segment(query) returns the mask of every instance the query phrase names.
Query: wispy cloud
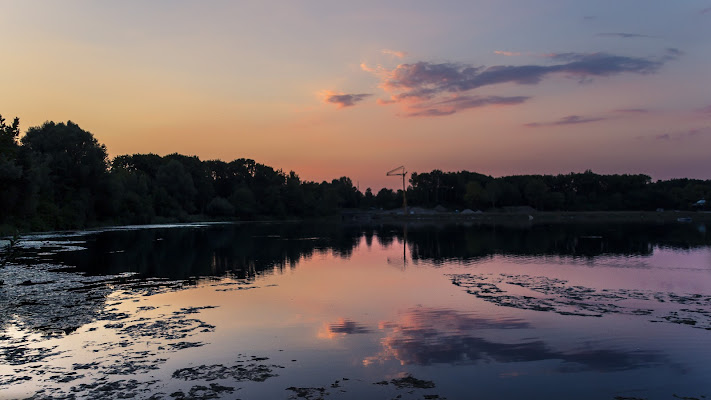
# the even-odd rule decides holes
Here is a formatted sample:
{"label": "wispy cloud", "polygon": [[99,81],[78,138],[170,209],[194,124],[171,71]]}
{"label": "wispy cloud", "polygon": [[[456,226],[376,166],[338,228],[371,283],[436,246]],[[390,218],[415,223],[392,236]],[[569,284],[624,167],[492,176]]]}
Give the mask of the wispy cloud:
{"label": "wispy cloud", "polygon": [[493,52],[495,53],[495,54],[507,56],[521,56],[525,54],[520,52],[503,51],[497,50]]}
{"label": "wispy cloud", "polygon": [[401,59],[406,57],[408,54],[407,52],[401,51],[397,51],[388,49],[385,49],[381,50],[381,53],[388,55],[391,55]]}
{"label": "wispy cloud", "polygon": [[671,61],[677,59],[685,53],[679,49],[675,48],[668,48],[666,49],[666,53],[663,57],[663,61]]}
{"label": "wispy cloud", "polygon": [[700,14],[711,14],[711,7],[707,8],[705,8],[699,11]]}
{"label": "wispy cloud", "polygon": [[636,114],[649,113],[649,109],[632,108],[629,108],[625,109],[616,109],[612,111],[616,113],[631,114]]}
{"label": "wispy cloud", "polygon": [[654,141],[674,143],[679,143],[694,139],[698,139],[704,137],[711,136],[711,126],[707,126],[705,127],[695,128],[683,130],[673,131],[652,135],[642,135],[635,137],[635,139],[645,141]]}
{"label": "wispy cloud", "polygon": [[673,132],[655,135],[653,138],[657,140],[666,141],[683,141],[703,136],[711,135],[711,127],[706,127],[702,128],[696,128],[683,131]]}
{"label": "wispy cloud", "polygon": [[520,104],[528,100],[531,97],[523,96],[510,96],[506,97],[498,96],[468,96],[458,96],[445,100],[434,102],[426,102],[410,106],[414,110],[406,115],[409,116],[443,116],[450,115],[462,110],[495,105],[503,106]]}
{"label": "wispy cloud", "polygon": [[699,113],[704,114],[710,116],[711,116],[711,105],[707,106],[698,110]]}
{"label": "wispy cloud", "polygon": [[322,93],[323,98],[326,103],[336,104],[338,108],[341,108],[353,106],[357,103],[372,95],[367,93],[353,94],[338,93],[329,91],[326,91]]}
{"label": "wispy cloud", "polygon": [[600,33],[595,36],[606,37],[631,38],[657,38],[654,36],[647,35],[643,34],[631,33],[625,33],[616,32],[612,33]]}
{"label": "wispy cloud", "polygon": [[524,126],[529,127],[555,126],[570,125],[590,123],[600,121],[607,119],[603,117],[584,117],[576,115],[571,115],[562,118],[556,121],[548,122],[537,122],[524,124]]}
{"label": "wispy cloud", "polygon": [[[677,49],[668,49],[662,57],[650,58],[622,56],[605,53],[557,53],[542,55],[549,60],[549,64],[478,66],[460,63],[435,63],[423,61],[401,64],[392,69],[361,66],[363,70],[373,73],[381,79],[380,87],[390,94],[390,99],[378,101],[382,104],[401,103],[406,109],[408,116],[439,116],[452,114],[460,110],[498,104],[519,104],[530,98],[526,96],[517,96],[508,98],[471,96],[467,93],[485,86],[501,84],[536,85],[549,76],[559,74],[576,77],[580,82],[588,82],[595,77],[606,77],[625,73],[650,74],[657,72],[666,62],[679,57],[682,53]],[[517,53],[496,51],[504,55],[513,55]]]}

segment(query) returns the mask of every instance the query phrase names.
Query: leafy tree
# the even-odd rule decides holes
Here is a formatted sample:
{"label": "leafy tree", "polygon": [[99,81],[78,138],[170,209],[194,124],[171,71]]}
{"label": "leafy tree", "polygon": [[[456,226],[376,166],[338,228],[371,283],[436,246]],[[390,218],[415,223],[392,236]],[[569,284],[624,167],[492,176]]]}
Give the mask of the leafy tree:
{"label": "leafy tree", "polygon": [[172,158],[169,162],[161,166],[157,171],[156,180],[165,193],[169,198],[164,199],[165,204],[170,204],[171,209],[176,207],[171,200],[172,198],[179,208],[186,213],[194,213],[196,209],[194,201],[197,193],[191,174],[185,170],[182,163]]}
{"label": "leafy tree", "polygon": [[464,197],[464,201],[467,207],[474,209],[484,208],[482,207],[486,202],[486,195],[484,189],[479,182],[475,181],[471,181],[467,183]]}
{"label": "leafy tree", "polygon": [[210,201],[207,207],[207,213],[212,216],[233,216],[235,212],[234,208],[230,202],[224,198],[220,197],[216,197]]}
{"label": "leafy tree", "polygon": [[21,200],[22,194],[20,179],[23,174],[23,170],[17,159],[17,155],[19,147],[18,143],[19,129],[19,118],[15,118],[12,124],[7,125],[4,118],[0,114],[0,187],[2,187],[0,194],[0,223],[4,222],[10,218],[11,214]]}
{"label": "leafy tree", "polygon": [[58,227],[80,227],[97,220],[97,204],[110,195],[107,176],[108,170],[106,147],[98,142],[91,133],[82,129],[74,122],[63,123],[45,122],[42,126],[30,128],[21,140],[22,146],[21,150],[23,159],[31,173],[30,180],[31,192],[38,197],[37,208],[42,212],[53,214],[54,224]]}
{"label": "leafy tree", "polygon": [[537,209],[542,209],[549,189],[547,185],[540,179],[532,179],[526,184],[524,194],[528,204]]}
{"label": "leafy tree", "polygon": [[502,193],[502,188],[499,182],[492,180],[486,184],[485,189],[485,196],[487,200],[491,203],[492,208],[496,208],[497,203],[501,197]]}

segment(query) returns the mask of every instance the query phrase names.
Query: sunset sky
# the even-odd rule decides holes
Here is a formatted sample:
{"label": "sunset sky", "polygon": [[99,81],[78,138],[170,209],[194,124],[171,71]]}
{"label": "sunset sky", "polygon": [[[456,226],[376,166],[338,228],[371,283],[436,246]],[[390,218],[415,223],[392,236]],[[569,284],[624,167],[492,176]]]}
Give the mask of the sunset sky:
{"label": "sunset sky", "polygon": [[0,113],[6,118],[20,117],[22,131],[47,121],[73,120],[107,146],[111,156],[132,153],[181,153],[207,159],[249,158],[277,168],[296,171],[303,179],[321,181],[349,175],[360,188],[398,187],[399,180],[384,174],[399,164],[414,172],[470,170],[494,176],[592,171],[600,173],[646,173],[656,180],[678,177],[711,178],[711,0],[492,1],[70,1],[0,0],[0,33],[3,60],[0,66]]}

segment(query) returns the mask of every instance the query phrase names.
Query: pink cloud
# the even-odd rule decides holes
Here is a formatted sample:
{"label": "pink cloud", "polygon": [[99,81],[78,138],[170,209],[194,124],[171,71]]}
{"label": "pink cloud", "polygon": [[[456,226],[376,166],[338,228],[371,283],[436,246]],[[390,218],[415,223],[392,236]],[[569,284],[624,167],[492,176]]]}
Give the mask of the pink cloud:
{"label": "pink cloud", "polygon": [[407,56],[408,54],[407,52],[401,51],[397,51],[388,49],[385,49],[381,50],[381,53],[388,55],[391,55],[401,59]]}
{"label": "pink cloud", "polygon": [[507,56],[520,56],[524,54],[520,52],[516,52],[504,51],[497,50],[493,52],[495,53],[495,54]]}

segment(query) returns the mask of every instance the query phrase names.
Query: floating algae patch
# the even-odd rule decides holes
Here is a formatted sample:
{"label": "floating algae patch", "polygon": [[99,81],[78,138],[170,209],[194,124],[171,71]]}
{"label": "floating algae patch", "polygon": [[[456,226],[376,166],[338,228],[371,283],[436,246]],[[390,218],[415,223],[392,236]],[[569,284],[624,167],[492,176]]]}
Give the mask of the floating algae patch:
{"label": "floating algae patch", "polygon": [[116,399],[123,399],[140,397],[145,398],[161,398],[156,394],[150,397],[147,396],[155,392],[152,387],[157,381],[143,382],[134,379],[122,380],[109,380],[106,376],[90,383],[83,383],[73,387],[69,393],[56,393],[45,390],[41,390],[34,395],[28,398],[28,400],[70,399],[82,398],[103,400]]}
{"label": "floating algae patch", "polygon": [[[652,322],[667,322],[686,325],[696,328],[711,330],[711,296],[698,294],[681,294],[670,292],[622,289],[598,289],[575,285],[570,285],[564,280],[539,276],[485,273],[483,274],[452,274],[448,275],[454,285],[464,288],[468,293],[488,302],[501,306],[528,310],[552,312],[562,315],[570,315],[592,317],[601,317],[606,314],[617,314],[653,317]],[[522,288],[527,291],[523,294],[517,288]],[[693,310],[688,306],[697,306]]]}
{"label": "floating algae patch", "polygon": [[[209,307],[202,307],[192,310],[181,310],[176,313],[161,313],[157,315],[158,321],[149,320],[148,324],[145,317],[127,316],[115,311],[105,313],[111,322],[111,315],[120,315],[121,323],[114,322],[103,324],[99,341],[84,341],[81,347],[85,353],[96,354],[90,362],[76,362],[66,367],[59,366],[51,367],[29,362],[21,365],[21,371],[27,374],[27,380],[34,380],[41,387],[32,398],[37,399],[53,399],[94,398],[103,399],[126,398],[165,398],[164,394],[156,393],[158,380],[152,377],[168,360],[168,354],[205,345],[203,341],[188,341],[180,339],[200,333],[212,332],[205,323],[195,318],[185,318],[188,314],[193,316],[201,310]],[[185,398],[212,398],[200,396],[215,392],[215,388],[208,388],[208,392],[197,390],[188,391]],[[51,363],[56,360],[49,357],[57,354],[49,354],[46,360]],[[94,332],[97,328],[90,328],[85,332]],[[3,379],[8,385],[16,382]]]}
{"label": "floating algae patch", "polygon": [[260,287],[254,285],[252,281],[244,279],[239,280],[235,280],[223,279],[225,280],[215,283],[211,284],[212,287],[216,287],[215,291],[222,292],[234,291],[255,289]]}
{"label": "floating algae patch", "polygon": [[294,386],[288,388],[285,390],[293,392],[293,394],[289,396],[289,399],[296,399],[301,398],[311,400],[321,400],[326,398],[324,396],[328,394],[328,393],[324,387],[292,387]]}
{"label": "floating algae patch", "polygon": [[407,388],[426,389],[434,388],[435,386],[434,382],[425,380],[418,379],[409,374],[403,377],[393,379],[389,382],[399,389]]}
{"label": "floating algae patch", "polygon": [[223,394],[232,394],[235,390],[233,387],[223,386],[212,382],[209,386],[200,385],[196,385],[190,388],[186,393],[182,391],[177,391],[170,394],[171,397],[175,399],[189,399],[193,400],[214,399],[221,398]]}
{"label": "floating algae patch", "polygon": [[270,378],[279,376],[273,370],[284,368],[283,366],[271,364],[265,364],[258,362],[269,359],[265,357],[249,357],[240,354],[233,365],[226,366],[221,364],[207,365],[202,365],[177,369],[171,375],[172,379],[187,381],[201,381],[206,384],[196,384],[186,391],[181,390],[171,393],[170,396],[177,399],[211,399],[218,398],[235,391],[234,387],[221,385],[213,381],[221,380],[232,383],[239,382],[263,382]]}
{"label": "floating algae patch", "polygon": [[201,380],[208,382],[220,379],[228,379],[234,382],[250,381],[255,382],[262,382],[270,378],[278,376],[278,374],[274,373],[274,369],[285,368],[278,365],[270,365],[255,363],[249,363],[243,365],[239,362],[231,366],[225,366],[220,364],[212,365],[202,365],[194,367],[181,368],[173,372],[172,378],[188,381]]}
{"label": "floating algae patch", "polygon": [[174,340],[183,339],[192,335],[198,332],[213,332],[216,327],[200,320],[191,318],[182,318],[170,317],[164,319],[141,322],[121,327],[120,333],[127,334],[132,337],[149,337],[157,339]]}
{"label": "floating algae patch", "polygon": [[[151,374],[160,369],[168,359],[167,354],[202,346],[206,342],[187,339],[199,334],[209,334],[216,328],[196,318],[200,312],[214,306],[190,307],[166,312],[155,306],[130,307],[133,311],[124,310],[126,305],[141,301],[143,296],[186,288],[185,282],[162,280],[144,280],[133,278],[131,274],[112,276],[89,276],[55,264],[36,262],[24,265],[10,264],[0,270],[0,322],[0,339],[3,344],[0,348],[0,366],[13,367],[0,369],[0,392],[35,399],[63,399],[86,398],[106,399],[123,398],[161,398]],[[62,345],[74,333],[90,335],[78,345]],[[66,362],[78,356],[91,358],[88,362]]]}

